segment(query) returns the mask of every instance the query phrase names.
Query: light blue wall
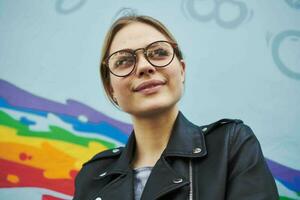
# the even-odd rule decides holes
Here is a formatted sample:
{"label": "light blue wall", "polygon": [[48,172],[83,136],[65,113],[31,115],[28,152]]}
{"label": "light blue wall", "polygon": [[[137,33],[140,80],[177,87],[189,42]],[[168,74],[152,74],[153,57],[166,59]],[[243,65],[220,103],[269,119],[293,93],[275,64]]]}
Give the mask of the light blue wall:
{"label": "light blue wall", "polygon": [[[120,121],[130,122],[129,116],[115,109],[106,98],[101,87],[98,70],[100,51],[104,36],[114,18],[133,10],[139,14],[150,15],[162,21],[175,35],[183,51],[187,67],[187,78],[184,97],[180,103],[180,108],[189,119],[198,125],[210,123],[220,118],[239,118],[251,126],[261,143],[265,157],[294,169],[300,169],[300,55],[300,0],[259,1],[233,0],[171,0],[156,0],[146,1],[130,0],[106,1],[86,0],[66,1],[60,0],[44,1],[32,0],[28,1],[0,0],[0,78],[40,96],[64,103],[66,99],[76,99]],[[296,198],[291,192],[281,187],[281,192]]]}

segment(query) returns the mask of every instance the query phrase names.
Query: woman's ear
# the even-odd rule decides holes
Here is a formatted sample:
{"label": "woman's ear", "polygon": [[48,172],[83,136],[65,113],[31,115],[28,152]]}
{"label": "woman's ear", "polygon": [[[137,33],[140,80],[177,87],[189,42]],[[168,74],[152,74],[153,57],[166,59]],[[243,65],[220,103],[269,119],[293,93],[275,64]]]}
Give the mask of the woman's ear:
{"label": "woman's ear", "polygon": [[112,97],[114,92],[112,87],[110,83],[109,83],[107,87],[108,90],[111,95],[112,95]]}
{"label": "woman's ear", "polygon": [[184,84],[185,78],[185,71],[186,67],[185,62],[183,59],[180,60],[181,68],[182,81]]}
{"label": "woman's ear", "polygon": [[114,90],[113,89],[111,85],[109,83],[108,90],[110,95],[113,100],[115,100]]}

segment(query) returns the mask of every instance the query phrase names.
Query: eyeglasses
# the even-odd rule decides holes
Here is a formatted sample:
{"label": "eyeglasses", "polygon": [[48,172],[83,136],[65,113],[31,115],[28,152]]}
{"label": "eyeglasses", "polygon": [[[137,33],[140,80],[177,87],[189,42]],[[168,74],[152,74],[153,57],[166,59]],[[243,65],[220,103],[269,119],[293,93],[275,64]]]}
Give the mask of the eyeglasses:
{"label": "eyeglasses", "polygon": [[174,53],[177,48],[177,44],[167,41],[156,41],[151,43],[144,48],[139,48],[135,50],[129,49],[125,49],[115,52],[109,56],[104,60],[104,63],[112,74],[119,77],[125,77],[130,75],[134,70],[136,66],[137,56],[136,52],[139,50],[143,50],[143,53],[146,59],[152,66],[157,67],[164,67],[170,64],[174,57]]}

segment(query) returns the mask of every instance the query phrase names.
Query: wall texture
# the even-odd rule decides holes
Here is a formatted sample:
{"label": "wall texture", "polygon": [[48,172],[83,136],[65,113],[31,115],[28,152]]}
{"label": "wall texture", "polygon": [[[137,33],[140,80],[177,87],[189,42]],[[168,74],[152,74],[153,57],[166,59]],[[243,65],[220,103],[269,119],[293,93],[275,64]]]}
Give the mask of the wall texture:
{"label": "wall texture", "polygon": [[125,144],[131,129],[129,116],[113,107],[106,98],[100,84],[98,69],[100,50],[106,31],[116,17],[133,13],[149,15],[159,19],[174,33],[184,54],[187,65],[187,78],[184,96],[180,103],[180,109],[193,122],[199,125],[207,124],[222,118],[240,118],[253,129],[260,142],[269,166],[275,178],[282,200],[300,199],[300,23],[300,0],[259,1],[233,0],[153,0],[149,1],[127,0],[104,1],[88,0],[62,0],[40,1],[36,0],[22,1],[0,0],[0,199],[11,200],[19,199],[38,200],[48,200],[71,199],[73,192],[73,181],[82,164],[94,154],[105,149]]}

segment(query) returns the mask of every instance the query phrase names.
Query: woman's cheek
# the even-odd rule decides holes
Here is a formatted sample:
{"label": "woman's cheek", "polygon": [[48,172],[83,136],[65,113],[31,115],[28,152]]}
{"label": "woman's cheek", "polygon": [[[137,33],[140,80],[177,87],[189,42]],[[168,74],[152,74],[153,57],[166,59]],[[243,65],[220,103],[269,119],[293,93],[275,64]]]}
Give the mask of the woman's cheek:
{"label": "woman's cheek", "polygon": [[130,86],[125,83],[121,82],[123,83],[119,82],[121,83],[116,84],[115,91],[115,96],[117,100],[120,107],[126,110],[126,107],[131,106],[132,99],[134,94],[133,93],[130,89]]}

